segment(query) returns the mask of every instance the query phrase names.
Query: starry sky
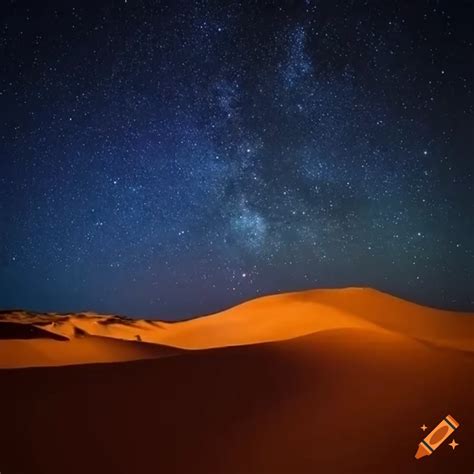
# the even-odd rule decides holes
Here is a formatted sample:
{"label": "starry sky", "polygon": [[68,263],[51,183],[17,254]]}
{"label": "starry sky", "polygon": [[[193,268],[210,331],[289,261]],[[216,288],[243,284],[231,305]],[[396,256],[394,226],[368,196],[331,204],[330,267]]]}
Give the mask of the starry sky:
{"label": "starry sky", "polygon": [[454,0],[398,2],[335,0],[237,1],[143,0],[80,2],[2,1],[0,31],[0,307],[52,311],[96,311],[174,320],[215,311],[263,294],[319,287],[371,286],[426,305],[474,311],[474,237],[473,2]]}

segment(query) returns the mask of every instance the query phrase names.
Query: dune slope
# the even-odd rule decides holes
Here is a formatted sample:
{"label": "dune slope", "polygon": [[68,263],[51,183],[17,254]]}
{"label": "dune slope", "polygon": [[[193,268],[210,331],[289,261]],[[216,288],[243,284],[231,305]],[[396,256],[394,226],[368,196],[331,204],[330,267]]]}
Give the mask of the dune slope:
{"label": "dune slope", "polygon": [[164,344],[190,349],[195,349],[283,340],[330,329],[347,328],[381,329],[415,338],[441,346],[470,351],[474,351],[474,314],[445,311],[418,305],[375,290],[363,288],[345,288],[347,289],[312,290],[268,296],[249,301],[225,311],[212,315],[166,326],[164,330],[157,333],[158,340]]}
{"label": "dune slope", "polygon": [[[396,334],[359,328],[330,330],[287,341],[191,352],[169,358],[122,363],[0,371],[0,443],[2,472],[49,474],[154,472],[220,474],[312,474],[316,472],[376,474],[471,472],[474,460],[470,445],[474,436],[473,386],[474,360],[470,353],[436,348]],[[445,444],[427,459],[415,460],[414,454],[423,434],[419,426],[433,427],[449,413],[462,424],[454,436],[459,445],[455,452]]]}
{"label": "dune slope", "polygon": [[149,343],[135,342],[87,335],[79,337],[75,337],[70,340],[58,340],[54,337],[43,336],[39,338],[0,340],[0,369],[9,368],[55,366],[128,361],[170,356],[180,352],[178,349]]}

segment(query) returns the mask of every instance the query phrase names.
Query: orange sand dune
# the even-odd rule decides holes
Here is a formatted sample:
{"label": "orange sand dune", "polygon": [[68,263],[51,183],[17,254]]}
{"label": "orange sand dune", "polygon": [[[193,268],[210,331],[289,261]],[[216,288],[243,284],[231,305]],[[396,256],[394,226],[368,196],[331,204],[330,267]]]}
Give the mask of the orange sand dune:
{"label": "orange sand dune", "polygon": [[288,339],[329,329],[346,328],[384,329],[442,346],[465,350],[474,351],[474,314],[450,312],[421,306],[375,290],[358,288],[328,290],[313,290],[269,296],[252,300],[220,313],[167,326],[157,334],[156,341],[164,344],[191,349],[227,346]]}
{"label": "orange sand dune", "polygon": [[[296,339],[262,344],[189,352],[169,358],[121,363],[0,371],[0,463],[2,472],[48,474],[115,473],[119,474],[157,472],[182,474],[313,474],[318,472],[336,474],[431,474],[472,472],[474,457],[471,446],[474,435],[474,357],[470,353],[433,346],[396,333],[365,328],[324,330]],[[416,461],[414,455],[423,434],[420,428],[424,423],[431,429],[449,413],[461,424],[454,437],[459,444],[454,452],[446,443],[429,457]]]}
{"label": "orange sand dune", "polygon": [[[200,349],[283,340],[327,330],[342,328],[358,328],[384,330],[428,342],[435,345],[474,352],[474,314],[457,313],[420,306],[371,289],[349,288],[330,290],[314,290],[263,297],[250,301],[216,314],[178,323],[126,319],[114,316],[103,316],[91,313],[71,315],[38,315],[17,312],[3,315],[3,321],[35,326],[52,333],[74,339],[78,333],[127,340],[135,340],[187,349]],[[0,365],[6,366],[6,362],[2,362],[0,352]]]}
{"label": "orange sand dune", "polygon": [[44,337],[37,339],[26,339],[0,340],[0,369],[5,368],[34,367],[56,365],[64,365],[127,361],[163,357],[178,353],[178,349],[146,343],[117,340],[95,336],[86,336],[82,337],[76,337],[70,340],[60,341]]}

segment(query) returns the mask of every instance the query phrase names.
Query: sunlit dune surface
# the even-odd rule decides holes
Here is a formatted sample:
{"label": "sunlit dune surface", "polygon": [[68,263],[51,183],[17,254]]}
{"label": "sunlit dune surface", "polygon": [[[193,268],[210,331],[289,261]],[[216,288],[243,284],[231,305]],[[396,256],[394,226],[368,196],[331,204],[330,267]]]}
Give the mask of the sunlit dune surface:
{"label": "sunlit dune surface", "polygon": [[[106,347],[105,341],[76,340],[86,335],[99,336],[110,339],[145,342],[185,349],[201,349],[284,340],[328,330],[346,328],[354,328],[387,331],[419,340],[438,346],[474,352],[474,315],[450,312],[421,306],[371,289],[349,288],[330,290],[313,290],[269,296],[252,300],[216,314],[176,323],[140,320],[90,313],[62,315],[16,312],[4,313],[0,318],[0,334],[3,323],[22,324],[51,335],[69,339],[63,343],[41,340],[0,342],[0,366],[5,367],[15,363],[15,352],[22,364],[43,365],[59,365],[63,363],[82,363],[139,359],[141,353],[146,353],[149,358],[153,353],[154,348],[142,346],[136,349],[125,344],[123,351],[117,346]],[[57,348],[61,348],[62,355],[57,354]],[[39,358],[35,361],[35,351]]]}
{"label": "sunlit dune surface", "polygon": [[99,336],[84,336],[82,337],[75,337],[70,340],[62,341],[51,338],[43,337],[36,339],[29,339],[0,340],[0,368],[38,367],[42,366],[98,363],[128,361],[164,357],[176,354],[180,350],[173,348],[154,344],[104,338]]}
{"label": "sunlit dune surface", "polygon": [[330,329],[349,328],[384,329],[442,346],[474,351],[474,314],[449,312],[421,306],[371,289],[350,288],[344,289],[306,291],[263,297],[242,304],[221,313],[168,326],[159,335],[159,342],[179,347],[194,349],[283,340]]}
{"label": "sunlit dune surface", "polygon": [[[471,472],[474,459],[470,445],[474,436],[473,386],[474,358],[470,353],[429,345],[399,334],[364,328],[326,330],[291,340],[243,346],[187,352],[175,357],[120,363],[0,371],[0,438],[2,471],[43,474],[124,473],[150,472],[212,474],[313,474],[317,472],[336,474],[414,474],[450,472]],[[418,461],[413,456],[423,435],[420,426],[434,427],[448,413],[462,424],[454,437],[459,444],[455,452],[445,444],[431,456]]]}

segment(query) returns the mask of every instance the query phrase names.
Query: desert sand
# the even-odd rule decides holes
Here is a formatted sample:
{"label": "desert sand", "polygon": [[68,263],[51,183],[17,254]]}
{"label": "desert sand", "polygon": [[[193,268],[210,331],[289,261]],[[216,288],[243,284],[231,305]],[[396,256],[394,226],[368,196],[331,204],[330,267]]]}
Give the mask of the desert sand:
{"label": "desert sand", "polygon": [[[179,323],[135,321],[110,316],[88,315],[38,315],[16,312],[3,315],[3,333],[0,343],[0,389],[0,471],[4,473],[128,473],[132,472],[269,474],[328,473],[419,473],[472,472],[474,457],[471,447],[474,434],[474,316],[425,308],[373,290],[349,289],[345,290],[321,290],[264,297],[217,314]],[[449,413],[461,424],[453,437],[460,445],[454,450],[446,443],[430,456],[416,461],[414,455],[424,433],[420,428],[424,423],[430,430]],[[182,350],[163,347],[169,344]],[[18,368],[27,365],[44,367]]]}
{"label": "desert sand", "polygon": [[34,339],[0,340],[0,368],[10,368],[70,365],[138,360],[168,356],[180,352],[170,347],[147,343],[114,339],[97,336],[89,336],[81,337],[77,336],[65,341],[46,338]]}
{"label": "desert sand", "polygon": [[[175,323],[152,320],[138,320],[111,315],[100,315],[93,313],[70,314],[30,313],[20,311],[4,312],[0,317],[0,339],[4,322],[13,325],[23,325],[23,331],[41,332],[45,339],[58,337],[63,341],[53,344],[72,354],[68,359],[71,363],[113,361],[115,356],[111,354],[96,357],[89,351],[89,359],[83,360],[84,355],[79,347],[86,343],[77,344],[78,356],[74,361],[73,348],[66,348],[70,343],[88,336],[99,336],[108,340],[137,341],[163,345],[184,349],[206,349],[284,340],[328,330],[356,328],[380,331],[385,330],[442,347],[474,352],[474,333],[473,314],[451,312],[421,306],[372,289],[359,288],[329,290],[314,290],[268,296],[255,299],[215,314]],[[12,341],[7,350],[0,349],[0,367],[8,368],[11,351],[21,353],[27,350],[25,342],[7,335],[6,339]],[[43,350],[38,347],[36,358],[29,358],[26,366],[61,365],[61,356],[55,363],[56,354],[52,359],[50,350]],[[39,344],[35,343],[29,344],[32,353]],[[102,351],[106,351],[106,344],[102,338]],[[111,353],[118,354],[115,348],[111,347]],[[120,356],[117,361],[124,360]],[[133,352],[130,345],[129,352]]]}

